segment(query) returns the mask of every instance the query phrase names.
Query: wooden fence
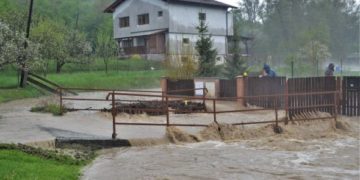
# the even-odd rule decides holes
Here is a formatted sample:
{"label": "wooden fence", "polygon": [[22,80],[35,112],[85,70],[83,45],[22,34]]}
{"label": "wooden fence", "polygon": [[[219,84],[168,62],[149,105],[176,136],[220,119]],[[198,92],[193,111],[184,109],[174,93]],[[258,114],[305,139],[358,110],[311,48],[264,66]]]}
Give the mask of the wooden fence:
{"label": "wooden fence", "polygon": [[219,96],[222,97],[228,97],[232,98],[233,97],[237,97],[237,80],[235,79],[228,80],[224,79],[222,79],[219,81],[220,87]]}
{"label": "wooden fence", "polygon": [[[195,88],[194,81],[193,79],[183,80],[173,80],[167,79],[167,94],[172,95],[177,95],[190,96],[194,96],[194,90]],[[177,90],[190,90],[188,91],[180,91],[180,92]],[[170,92],[172,91],[178,91],[176,92]]]}
{"label": "wooden fence", "polygon": [[[341,78],[331,77],[317,77],[295,78],[289,78],[287,81],[285,77],[274,77],[276,78],[265,77],[261,78],[257,77],[247,77],[244,79],[245,95],[250,97],[259,96],[284,95],[289,94],[279,99],[275,99],[274,97],[266,97],[250,98],[246,99],[246,104],[251,106],[257,106],[265,108],[272,108],[276,107],[286,109],[288,113],[288,117],[292,119],[298,115],[311,113],[318,111],[333,114],[335,113],[333,105],[337,104],[339,108],[337,112],[349,116],[360,116],[360,77],[345,77]],[[194,89],[194,80],[167,80],[167,90],[169,95],[175,95],[194,96],[194,91],[176,92],[170,92],[175,90]],[[237,80],[219,80],[219,97],[237,97]],[[339,96],[335,96],[334,93],[323,93],[326,92],[343,92]],[[290,95],[292,94],[306,94],[304,95]]]}
{"label": "wooden fence", "polygon": [[[286,81],[286,77],[261,77],[263,78],[255,77],[248,77],[246,78],[245,79],[245,95],[248,96],[274,95],[285,94]],[[275,99],[272,97],[263,97],[259,98],[254,98],[246,100],[247,105],[253,105],[266,108],[271,108],[275,107]],[[276,105],[278,107],[284,107],[285,105],[285,98],[282,98],[277,100]]]}
{"label": "wooden fence", "polygon": [[[297,115],[301,114],[305,114],[317,111],[326,112],[333,114],[334,112],[333,104],[336,103],[334,94],[311,94],[313,95],[291,96],[288,97],[288,107],[287,107],[289,114],[289,118],[292,119]],[[288,94],[292,94],[309,93],[337,91],[337,83],[335,77],[307,77],[305,78],[292,78],[288,79]],[[320,105],[322,107],[316,107]]]}
{"label": "wooden fence", "polygon": [[360,77],[344,77],[342,83],[342,101],[341,106],[342,104],[341,112],[343,115],[354,116],[360,116]]}

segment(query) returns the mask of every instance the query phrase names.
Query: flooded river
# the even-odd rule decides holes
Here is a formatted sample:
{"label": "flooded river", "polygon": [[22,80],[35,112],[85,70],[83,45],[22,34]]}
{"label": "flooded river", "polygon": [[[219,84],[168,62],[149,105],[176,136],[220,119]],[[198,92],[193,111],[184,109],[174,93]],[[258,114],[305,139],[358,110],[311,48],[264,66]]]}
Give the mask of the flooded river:
{"label": "flooded river", "polygon": [[[291,132],[291,128],[285,129],[285,135],[276,135],[228,142],[212,141],[206,141],[197,143],[164,145],[149,147],[138,147],[114,149],[106,152],[102,155],[90,166],[86,169],[83,178],[84,179],[182,179],[274,179],[353,179],[358,180],[360,175],[359,168],[359,138],[358,134],[350,134],[336,131],[332,132],[323,128],[312,128],[307,125],[304,125],[311,131],[305,132],[302,135]],[[322,133],[313,131],[322,129]],[[314,126],[320,125],[320,123],[315,123]],[[315,138],[314,134],[319,134]],[[352,128],[358,128],[358,125]]]}

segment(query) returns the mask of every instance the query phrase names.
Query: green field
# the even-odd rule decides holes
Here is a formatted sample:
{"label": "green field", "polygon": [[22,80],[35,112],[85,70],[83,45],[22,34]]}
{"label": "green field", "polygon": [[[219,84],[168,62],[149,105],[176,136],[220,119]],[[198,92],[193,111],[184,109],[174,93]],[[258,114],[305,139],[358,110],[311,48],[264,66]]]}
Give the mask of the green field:
{"label": "green field", "polygon": [[[101,88],[122,89],[145,88],[159,87],[160,77],[163,76],[165,72],[161,69],[161,65],[160,63],[141,60],[113,60],[109,62],[109,69],[108,73],[105,72],[104,67],[100,60],[97,60],[92,63],[85,65],[79,65],[69,64],[65,66],[62,73],[56,74],[53,69],[47,74],[46,78],[64,87],[91,88]],[[0,102],[4,102],[19,99],[34,97],[38,97],[45,94],[30,86],[24,89],[17,88],[18,80],[17,72],[12,67],[8,67],[0,72]],[[39,70],[36,74],[43,74]],[[149,70],[152,66],[155,70]]]}
{"label": "green field", "polygon": [[40,180],[44,179],[78,179],[80,173],[81,165],[74,165],[69,162],[59,162],[54,160],[50,160],[28,154],[18,150],[0,150],[0,179],[8,180],[27,179],[36,179]]}

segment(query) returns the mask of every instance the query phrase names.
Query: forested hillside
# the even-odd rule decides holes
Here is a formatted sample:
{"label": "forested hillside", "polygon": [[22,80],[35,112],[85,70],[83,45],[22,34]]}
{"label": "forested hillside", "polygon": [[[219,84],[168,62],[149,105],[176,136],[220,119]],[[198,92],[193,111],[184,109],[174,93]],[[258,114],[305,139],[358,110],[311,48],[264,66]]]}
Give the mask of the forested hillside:
{"label": "forested hillside", "polygon": [[[250,43],[251,57],[246,58],[247,64],[252,67],[266,62],[286,68],[290,68],[290,62],[294,62],[299,71],[303,72],[305,70],[313,72],[322,67],[325,62],[343,63],[352,65],[358,63],[359,55],[359,16],[360,12],[359,5],[353,0],[241,0],[239,9],[233,10],[235,21],[236,31],[241,31],[237,35],[254,38]],[[108,57],[116,56],[116,45],[112,38],[112,21],[111,14],[102,13],[105,7],[113,2],[113,0],[34,0],[34,13],[30,39],[39,52],[20,52],[37,59],[35,66],[46,71],[49,65],[49,59],[55,62],[57,71],[60,72],[63,65],[69,63],[82,63],[90,58],[82,58],[89,56],[102,58],[106,65]],[[0,22],[5,23],[12,32],[25,32],[28,9],[30,0],[0,0]],[[0,66],[11,63],[0,59]],[[12,59],[20,59],[16,57]]]}
{"label": "forested hillside", "polygon": [[[88,40],[95,44],[97,31],[98,32],[102,30],[111,31],[112,27],[112,21],[111,14],[102,13],[105,7],[113,2],[113,0],[34,0],[34,12],[32,28],[35,28],[45,22],[49,21],[67,29],[78,30],[86,34]],[[29,4],[30,0],[0,0],[0,19],[19,31],[25,31],[25,27],[27,19]]]}
{"label": "forested hillside", "polygon": [[[344,64],[351,63],[356,63],[359,67],[359,6],[355,0],[267,0],[263,1],[257,0],[243,0],[240,4],[240,9],[235,11],[235,17],[240,27],[241,34],[245,36],[254,37],[253,43],[251,44],[252,54],[251,60],[254,62],[268,62],[280,65],[288,64],[293,60],[297,68],[303,67],[302,70],[310,70],[315,68],[318,61],[320,65],[327,61],[339,64],[342,59]],[[356,57],[351,62],[350,58],[351,56]]]}

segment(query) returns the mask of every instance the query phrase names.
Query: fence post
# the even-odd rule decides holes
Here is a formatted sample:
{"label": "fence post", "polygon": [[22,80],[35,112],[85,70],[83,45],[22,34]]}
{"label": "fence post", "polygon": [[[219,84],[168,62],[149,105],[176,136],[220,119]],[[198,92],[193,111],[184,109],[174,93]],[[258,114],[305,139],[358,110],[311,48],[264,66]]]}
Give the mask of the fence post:
{"label": "fence post", "polygon": [[278,130],[278,105],[277,107],[278,103],[278,101],[277,103],[278,99],[276,97],[274,101],[275,107],[274,105],[275,109],[275,113],[276,127]]}
{"label": "fence post", "polygon": [[203,104],[205,112],[207,112],[206,103],[205,105],[206,101],[205,103],[206,93],[205,95],[206,90],[205,87],[202,88],[203,92],[203,97],[202,95],[203,100]]}
{"label": "fence post", "polygon": [[338,111],[337,113],[338,108],[337,97],[337,92],[335,92],[334,95],[334,119],[336,123],[337,119],[337,115]]}
{"label": "fence post", "polygon": [[213,99],[213,115],[214,121],[217,125],[218,124],[216,114],[216,101],[217,100]]}
{"label": "fence post", "polygon": [[341,115],[341,107],[340,105],[342,101],[342,79],[341,77],[337,77],[336,82],[336,89],[337,93],[336,91],[337,96],[336,94],[337,109],[337,113],[340,113]]}
{"label": "fence post", "polygon": [[161,81],[160,82],[163,96],[165,94],[167,94],[168,85],[168,81],[167,77],[161,77]]}
{"label": "fence post", "polygon": [[288,85],[288,81],[286,78],[285,85],[285,113],[286,111],[285,118],[285,124],[288,124],[289,114],[289,96]]}
{"label": "fence post", "polygon": [[244,97],[246,93],[245,92],[246,85],[245,84],[245,79],[246,77],[241,76],[237,76],[236,78],[237,84],[236,82],[237,86],[236,84],[237,93],[236,91],[237,96],[237,100],[241,106],[246,106],[246,100],[242,97]]}
{"label": "fence post", "polygon": [[117,135],[116,132],[116,116],[117,112],[116,114],[115,99],[115,91],[113,91],[112,94],[112,110],[113,126],[113,131],[112,138],[115,139]]}
{"label": "fence post", "polygon": [[166,107],[165,105],[166,111],[166,124],[168,128],[170,123],[169,120],[169,111],[168,104],[169,106],[168,102],[169,104],[168,100],[168,96],[166,96]]}
{"label": "fence post", "polygon": [[59,91],[60,95],[59,93],[60,99],[60,104],[59,102],[60,106],[59,109],[60,107],[60,114],[64,113],[63,112],[63,104],[62,100],[63,102],[62,93],[62,89],[60,86]]}

